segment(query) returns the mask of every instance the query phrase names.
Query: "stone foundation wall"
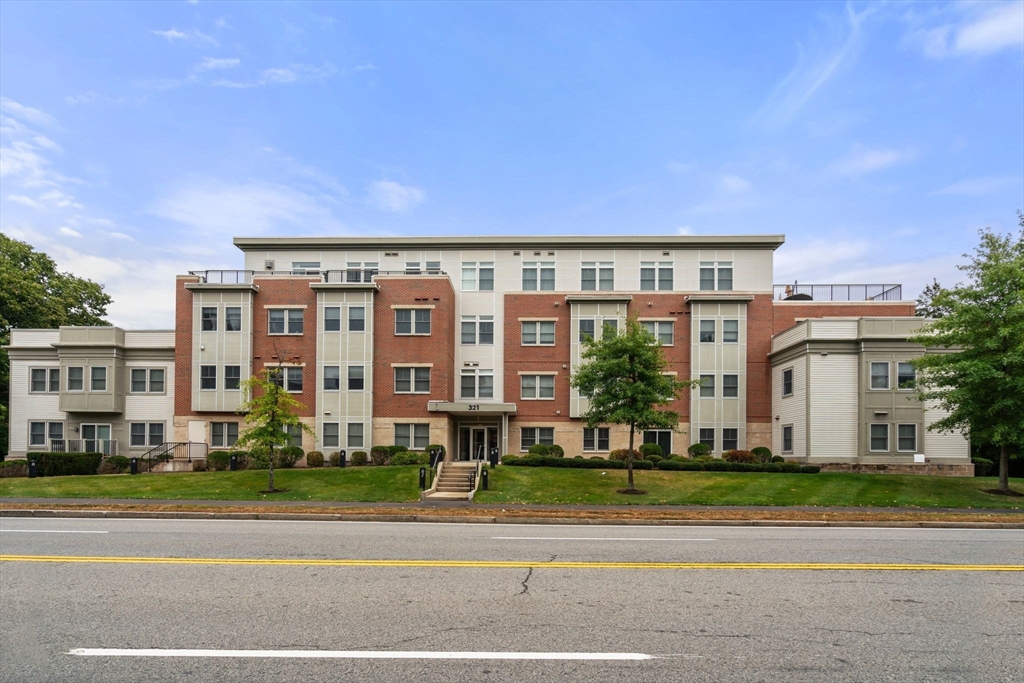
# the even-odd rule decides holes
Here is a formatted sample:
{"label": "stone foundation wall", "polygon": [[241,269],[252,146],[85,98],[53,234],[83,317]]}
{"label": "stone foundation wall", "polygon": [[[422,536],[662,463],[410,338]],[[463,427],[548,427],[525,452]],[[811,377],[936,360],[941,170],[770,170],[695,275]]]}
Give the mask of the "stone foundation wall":
{"label": "stone foundation wall", "polygon": [[968,477],[974,477],[974,464],[896,464],[858,464],[836,463],[821,463],[821,471],[826,472],[879,473],[888,474],[901,474]]}

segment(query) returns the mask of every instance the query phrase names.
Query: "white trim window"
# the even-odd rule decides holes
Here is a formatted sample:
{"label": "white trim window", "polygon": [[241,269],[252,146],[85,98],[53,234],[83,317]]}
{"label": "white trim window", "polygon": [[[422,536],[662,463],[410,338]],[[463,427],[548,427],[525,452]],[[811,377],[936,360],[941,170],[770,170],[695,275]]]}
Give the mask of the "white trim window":
{"label": "white trim window", "polygon": [[699,395],[700,398],[715,398],[715,375],[711,374],[712,375],[700,375],[699,378],[700,382]]}
{"label": "white trim window", "polygon": [[323,366],[323,391],[340,391],[340,365]]}
{"label": "white trim window", "polygon": [[241,374],[241,365],[224,365],[224,389],[227,391],[236,391],[240,390]]}
{"label": "white trim window", "polygon": [[698,442],[709,446],[712,452],[715,451],[715,428],[699,428],[698,433]]}
{"label": "white trim window", "polygon": [[147,393],[160,394],[164,393],[165,389],[165,369],[161,368],[131,368],[130,373],[130,393],[137,394]]}
{"label": "white trim window", "polygon": [[521,324],[521,345],[554,345],[555,341],[555,321],[523,321]]}
{"label": "white trim window", "polygon": [[583,432],[583,452],[605,452],[610,450],[610,429],[606,427],[602,427],[590,428],[584,427]]}
{"label": "white trim window", "polygon": [[235,445],[237,441],[239,432],[239,422],[211,422],[211,447],[218,447],[222,448],[231,447]]}
{"label": "white trim window", "polygon": [[699,343],[715,343],[716,325],[716,321],[712,319],[699,320]]}
{"label": "white trim window", "polygon": [[30,371],[30,393],[59,393],[60,389],[60,368],[32,368]]}
{"label": "white trim window", "polygon": [[408,393],[430,394],[430,367],[396,367],[394,370],[394,390],[395,394]]}
{"label": "white trim window", "polygon": [[205,306],[200,308],[201,318],[201,331],[209,331],[213,332],[217,331],[217,316],[218,311],[216,306],[210,307]]}
{"label": "white trim window", "polygon": [[641,323],[648,332],[655,336],[661,346],[672,346],[674,343],[674,323],[670,321],[641,321]]}
{"label": "white trim window", "polygon": [[67,368],[67,390],[71,392],[77,392],[84,391],[84,367],[78,366],[72,366]]}
{"label": "white trim window", "polygon": [[285,366],[280,368],[280,372],[274,372],[270,373],[270,381],[274,383],[279,387],[290,393],[301,393],[303,390],[303,367],[299,366]]}
{"label": "white trim window", "polygon": [[349,365],[347,373],[347,385],[348,391],[363,391],[365,387],[365,369],[363,365]]}
{"label": "white trim window", "polygon": [[395,335],[431,335],[431,309],[395,309]]}
{"label": "white trim window", "polygon": [[36,447],[45,448],[53,441],[63,441],[64,426],[63,422],[54,422],[32,421],[29,424],[29,433],[28,444],[29,448]]}
{"label": "white trim window", "polygon": [[794,371],[791,367],[783,370],[782,375],[782,397],[789,397],[793,395],[794,391]]}
{"label": "white trim window", "polygon": [[233,306],[227,306],[225,309],[225,331],[230,332],[242,332],[242,320],[241,307]]}
{"label": "white trim window", "polygon": [[782,425],[782,453],[793,453],[793,425]]}
{"label": "white trim window", "polygon": [[379,262],[346,262],[347,268],[345,275],[345,281],[350,283],[371,282],[378,271]]}
{"label": "white trim window", "polygon": [[723,343],[739,343],[739,320],[723,320]]}
{"label": "white trim window", "polygon": [[303,334],[304,328],[304,310],[300,308],[294,309],[268,309],[268,335],[292,335],[299,336]]}
{"label": "white trim window", "polygon": [[200,365],[200,390],[216,390],[217,386],[217,365]]}
{"label": "white trim window", "polygon": [[913,453],[917,451],[917,424],[897,424],[897,451],[902,452],[909,452]]}
{"label": "white trim window", "polygon": [[554,444],[554,427],[523,427],[521,430],[521,451],[528,451],[531,446],[537,444],[550,445]]}
{"label": "white trim window", "polygon": [[146,423],[144,422],[131,422],[129,425],[129,448],[135,448],[156,447],[161,446],[164,442],[164,422],[158,422]]}
{"label": "white trim window", "polygon": [[869,429],[869,440],[870,438],[869,449],[872,452],[889,452],[889,424],[870,424]]}
{"label": "white trim window", "polygon": [[341,332],[341,306],[328,306],[323,308],[324,314],[323,331],[328,332]]}
{"label": "white trim window", "polygon": [[366,326],[366,322],[365,318],[366,314],[365,307],[361,306],[350,306],[348,310],[348,332],[365,332]]}
{"label": "white trim window", "polygon": [[394,439],[395,445],[404,446],[412,450],[421,450],[426,448],[429,444],[429,424],[395,424],[395,434]]}
{"label": "white trim window", "polygon": [[461,372],[461,398],[466,399],[482,398],[493,399],[494,383],[493,369],[463,369]]}
{"label": "white trim window", "polygon": [[614,290],[614,262],[581,262],[581,290],[587,291],[591,290],[610,291]]}
{"label": "white trim window", "polygon": [[739,378],[738,374],[723,374],[722,379],[722,394],[723,398],[739,398]]}
{"label": "white trim window", "polygon": [[321,443],[324,448],[338,448],[340,444],[340,423],[334,422],[325,422],[322,426],[322,436]]}
{"label": "white trim window", "polygon": [[555,262],[523,262],[522,267],[522,291],[553,291],[555,288]]}
{"label": "white trim window", "polygon": [[578,321],[579,331],[579,342],[584,343],[592,341],[596,338],[596,319],[581,319]]}
{"label": "white trim window", "polygon": [[901,361],[897,363],[897,389],[904,390],[911,390],[913,384],[916,380],[916,372],[913,364],[907,361]]}
{"label": "white trim window", "polygon": [[462,291],[493,291],[494,287],[494,262],[462,262]]}
{"label": "white trim window", "polygon": [[731,291],[733,288],[733,265],[731,261],[708,262],[700,262],[699,266],[699,289],[703,291]]}
{"label": "white trim window", "polygon": [[722,446],[723,452],[727,452],[731,450],[737,450],[739,441],[739,432],[738,428],[722,428]]}
{"label": "white trim window", "polygon": [[655,291],[653,290],[670,291],[673,289],[673,262],[641,262],[640,273],[640,287],[641,291]]}
{"label": "white trim window", "polygon": [[320,262],[292,262],[292,266],[291,275],[318,275],[320,272]]}
{"label": "white trim window", "polygon": [[524,400],[554,400],[555,375],[551,374],[541,374],[539,375],[521,375],[521,398]]}
{"label": "white trim window", "polygon": [[883,362],[870,362],[870,386],[871,390],[888,390],[890,387],[890,364],[887,360]]}
{"label": "white trim window", "polygon": [[363,423],[348,423],[347,428],[347,439],[346,443],[348,448],[362,448],[364,445],[364,427]]}
{"label": "white trim window", "polygon": [[479,316],[461,316],[461,343],[465,345],[493,345],[494,341],[494,315],[481,315]]}
{"label": "white trim window", "polygon": [[90,391],[101,392],[106,392],[107,388],[107,366],[94,366],[90,368]]}

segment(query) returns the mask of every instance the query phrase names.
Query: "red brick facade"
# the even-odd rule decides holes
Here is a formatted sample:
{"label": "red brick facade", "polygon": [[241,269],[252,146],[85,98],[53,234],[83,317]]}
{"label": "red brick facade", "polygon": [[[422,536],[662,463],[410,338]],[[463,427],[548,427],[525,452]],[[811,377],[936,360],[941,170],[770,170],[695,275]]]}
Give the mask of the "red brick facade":
{"label": "red brick facade", "polygon": [[[302,417],[312,417],[316,415],[317,343],[317,308],[316,293],[308,286],[312,282],[318,282],[320,277],[306,278],[297,277],[283,278],[256,278],[259,291],[253,295],[252,326],[253,372],[258,373],[266,367],[275,367],[280,363],[285,365],[303,364],[303,391],[291,395],[305,407],[295,412]],[[297,308],[304,306],[302,335],[268,335],[269,320],[268,309],[264,306],[293,306]]]}
{"label": "red brick facade", "polygon": [[773,325],[772,334],[778,334],[793,326],[797,319],[829,317],[898,317],[915,315],[916,304],[912,302],[832,302],[812,301],[802,302],[776,301],[773,305]]}
{"label": "red brick facade", "polygon": [[[643,292],[635,295],[628,309],[629,315],[641,318],[675,318],[673,329],[674,337],[672,346],[665,346],[662,350],[668,364],[667,371],[677,373],[677,379],[682,380],[690,379],[691,343],[691,329],[692,325],[690,307],[685,304],[684,296],[679,293],[665,294],[650,292]],[[666,409],[677,412],[680,416],[680,421],[684,423],[689,421],[692,393],[688,391],[682,394],[680,399],[668,405]]]}
{"label": "red brick facade", "polygon": [[[517,404],[517,419],[525,421],[569,422],[569,380],[571,369],[570,347],[571,341],[571,307],[566,303],[564,294],[528,293],[510,293],[504,295],[504,401]],[[557,373],[555,380],[554,400],[521,400],[521,387],[520,372]],[[521,323],[519,318],[555,318],[555,345],[521,345]]]}
{"label": "red brick facade", "polygon": [[187,284],[200,282],[198,276],[177,276],[175,287],[175,415],[187,416],[196,414],[192,411],[192,326],[193,316],[192,292],[184,287]]}
{"label": "red brick facade", "polygon": [[755,295],[753,300],[747,304],[747,333],[746,422],[751,423],[770,423],[772,419],[771,378],[771,365],[768,358],[771,348],[774,309],[771,295]]}

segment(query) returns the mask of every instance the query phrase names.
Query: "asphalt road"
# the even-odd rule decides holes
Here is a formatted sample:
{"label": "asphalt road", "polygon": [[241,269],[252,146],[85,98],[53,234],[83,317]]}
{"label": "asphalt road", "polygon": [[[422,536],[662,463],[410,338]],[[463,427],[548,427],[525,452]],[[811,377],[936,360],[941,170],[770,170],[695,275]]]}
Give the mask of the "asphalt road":
{"label": "asphalt road", "polygon": [[[125,520],[1,518],[0,528],[0,681],[527,681],[1023,681],[1024,666],[1024,530],[581,526],[242,521]],[[1009,564],[1017,571],[988,571]]]}

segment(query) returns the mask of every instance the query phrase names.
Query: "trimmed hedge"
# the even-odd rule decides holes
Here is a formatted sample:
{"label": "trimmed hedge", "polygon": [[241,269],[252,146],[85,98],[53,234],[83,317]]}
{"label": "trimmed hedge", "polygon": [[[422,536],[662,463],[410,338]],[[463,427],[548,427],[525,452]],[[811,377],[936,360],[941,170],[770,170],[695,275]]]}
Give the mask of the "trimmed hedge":
{"label": "trimmed hedge", "polygon": [[349,461],[354,466],[365,466],[368,461],[367,453],[364,451],[356,451],[351,454]]}
{"label": "trimmed hedge", "polygon": [[768,463],[763,464],[757,463],[732,463],[721,460],[713,460],[706,462],[691,460],[663,460],[655,466],[662,470],[685,471],[756,472],[774,473],[779,472],[813,474],[820,472],[820,467],[813,465],[801,465],[797,463],[772,464]]}
{"label": "trimmed hedge", "polygon": [[231,453],[227,451],[212,451],[208,453],[207,460],[207,466],[210,471],[226,471],[230,466],[230,459]]}
{"label": "trimmed hedge", "polygon": [[383,447],[388,449],[389,452],[392,456],[402,452],[405,452],[409,450],[406,446],[402,445],[394,445],[390,446]]}
{"label": "trimmed hedge", "polygon": [[422,465],[429,464],[429,453],[425,452],[409,451],[402,451],[392,456],[388,464],[392,466],[413,465]]}
{"label": "trimmed hedge", "polygon": [[757,457],[750,451],[734,449],[726,452],[723,455],[723,459],[728,462],[741,463],[753,463],[758,461]]}
{"label": "trimmed hedge", "polygon": [[528,450],[529,455],[542,456],[548,456],[550,453],[550,446],[545,444],[541,444],[537,443],[530,446]]}
{"label": "trimmed hedge", "polygon": [[28,477],[28,460],[5,460],[0,462],[0,478]]}
{"label": "trimmed hedge", "polygon": [[306,454],[301,447],[295,446],[287,446],[278,450],[275,454],[275,467],[285,469],[294,467],[295,463]]}
{"label": "trimmed hedge", "polygon": [[993,460],[979,457],[976,457],[971,459],[975,466],[975,476],[988,476],[993,471],[995,464]]}
{"label": "trimmed hedge", "polygon": [[322,452],[314,451],[307,452],[306,457],[306,461],[307,467],[322,467],[324,463],[324,457]]}
{"label": "trimmed hedge", "polygon": [[[503,464],[514,466],[539,467],[577,468],[590,469],[627,469],[626,462],[618,460],[607,460],[603,458],[580,459],[574,458],[561,458],[553,456],[544,456],[532,455],[525,457],[502,458]],[[633,469],[653,469],[654,464],[648,461],[636,460],[633,464]]]}
{"label": "trimmed hedge", "polygon": [[564,457],[565,453],[564,449],[560,445],[554,444],[549,447],[549,451],[548,455],[555,457]]}
{"label": "trimmed hedge", "polygon": [[30,452],[26,454],[28,462],[36,462],[39,473],[45,476],[96,475],[104,455],[100,453],[66,453]]}
{"label": "trimmed hedge", "polygon": [[772,451],[768,448],[763,446],[759,446],[750,450],[757,457],[759,462],[763,463],[767,463],[771,462],[772,456]]}
{"label": "trimmed hedge", "polygon": [[[611,451],[609,458],[613,460],[617,460],[625,462],[629,456],[629,449],[618,449]],[[643,459],[639,451],[634,449],[632,452],[633,461],[638,461]]]}
{"label": "trimmed hedge", "polygon": [[[370,459],[374,465],[386,465],[392,456],[391,446],[373,446],[370,451]],[[356,464],[366,464],[364,463],[353,463]]]}
{"label": "trimmed hedge", "polygon": [[644,443],[639,448],[639,452],[645,457],[653,455],[660,457],[664,455],[663,450],[659,444],[655,443]]}
{"label": "trimmed hedge", "polygon": [[688,447],[687,452],[692,457],[697,457],[711,454],[711,448],[707,444],[699,443],[694,443]]}

